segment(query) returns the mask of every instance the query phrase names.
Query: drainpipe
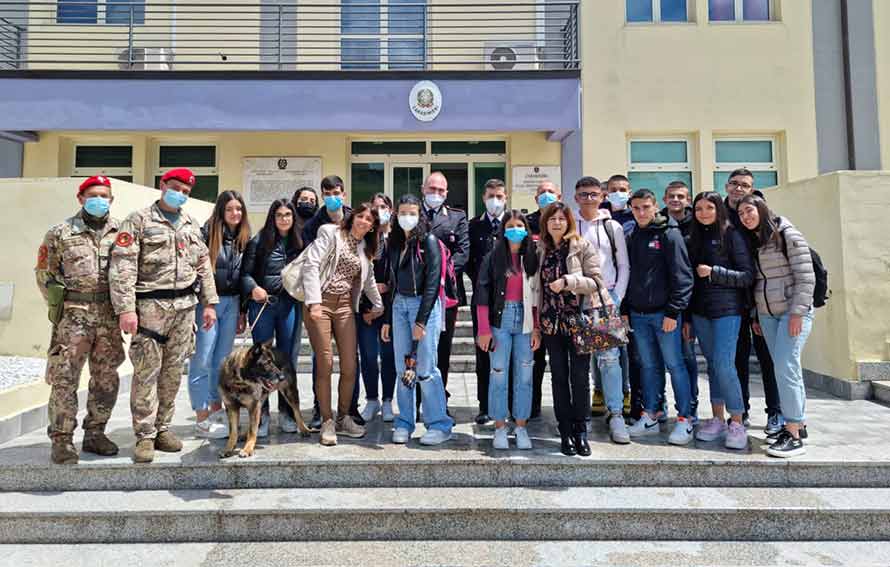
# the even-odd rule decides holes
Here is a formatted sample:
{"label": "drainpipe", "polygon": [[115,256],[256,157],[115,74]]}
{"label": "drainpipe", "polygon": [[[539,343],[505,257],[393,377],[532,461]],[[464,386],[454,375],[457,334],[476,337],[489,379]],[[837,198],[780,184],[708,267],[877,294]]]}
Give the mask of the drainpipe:
{"label": "drainpipe", "polygon": [[848,14],[848,0],[840,0],[843,68],[846,122],[846,130],[848,161],[848,165],[851,170],[857,170],[856,159],[853,110],[851,73],[850,44]]}

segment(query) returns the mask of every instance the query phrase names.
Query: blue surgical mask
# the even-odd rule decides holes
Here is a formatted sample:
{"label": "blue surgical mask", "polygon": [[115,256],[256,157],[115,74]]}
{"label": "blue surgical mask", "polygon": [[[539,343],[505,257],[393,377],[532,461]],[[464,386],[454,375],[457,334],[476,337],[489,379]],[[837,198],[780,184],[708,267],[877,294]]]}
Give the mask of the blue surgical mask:
{"label": "blue surgical mask", "polygon": [[558,200],[556,195],[549,192],[545,192],[538,196],[537,202],[540,209],[544,209],[549,205],[557,201]]}
{"label": "blue surgical mask", "polygon": [[97,196],[93,196],[86,199],[83,206],[84,210],[90,215],[97,218],[102,218],[108,213],[110,206],[110,199]]}
{"label": "blue surgical mask", "polygon": [[626,205],[628,201],[629,197],[629,193],[617,191],[608,195],[607,200],[615,207],[619,209],[623,209]]}
{"label": "blue surgical mask", "polygon": [[337,195],[326,195],[324,199],[325,206],[328,211],[334,212],[340,210],[343,204],[343,200],[341,196]]}
{"label": "blue surgical mask", "polygon": [[505,229],[504,233],[507,240],[513,243],[520,243],[527,237],[528,231],[523,227],[510,227]]}
{"label": "blue surgical mask", "polygon": [[163,202],[174,209],[180,209],[188,200],[188,196],[180,192],[170,188],[168,188],[163,195]]}

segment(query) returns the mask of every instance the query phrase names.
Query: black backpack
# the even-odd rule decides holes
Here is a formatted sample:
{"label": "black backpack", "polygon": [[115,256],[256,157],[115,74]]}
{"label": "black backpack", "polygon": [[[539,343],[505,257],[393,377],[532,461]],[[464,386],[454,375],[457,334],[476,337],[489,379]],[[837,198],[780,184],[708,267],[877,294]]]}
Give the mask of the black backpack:
{"label": "black backpack", "polygon": [[[819,254],[814,248],[810,247],[810,251],[815,277],[815,283],[813,295],[813,308],[819,308],[823,307],[831,296],[831,291],[828,285],[828,271],[823,263]],[[787,241],[782,230],[782,250],[787,260],[788,258]]]}

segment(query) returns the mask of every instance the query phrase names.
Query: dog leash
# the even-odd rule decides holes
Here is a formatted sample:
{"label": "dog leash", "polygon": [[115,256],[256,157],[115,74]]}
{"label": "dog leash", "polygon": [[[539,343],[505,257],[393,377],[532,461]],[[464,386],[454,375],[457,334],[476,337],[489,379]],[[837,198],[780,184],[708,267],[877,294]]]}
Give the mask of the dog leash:
{"label": "dog leash", "polygon": [[262,305],[262,306],[252,324],[249,320],[244,334],[248,335],[252,333],[252,330],[261,317],[265,309],[269,304],[268,298]]}

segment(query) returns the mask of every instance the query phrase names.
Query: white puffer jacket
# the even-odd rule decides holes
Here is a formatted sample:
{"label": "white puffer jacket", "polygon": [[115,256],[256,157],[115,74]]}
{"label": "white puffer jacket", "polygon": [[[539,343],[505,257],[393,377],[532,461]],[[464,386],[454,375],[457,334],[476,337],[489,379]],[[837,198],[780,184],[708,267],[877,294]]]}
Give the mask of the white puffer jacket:
{"label": "white puffer jacket", "polygon": [[[756,279],[754,287],[754,296],[758,313],[775,316],[780,316],[789,311],[793,314],[805,315],[812,307],[815,282],[815,275],[809,246],[802,235],[786,218],[778,217],[778,234],[768,242],[755,251],[756,271]],[[787,257],[783,249],[787,247]]]}

